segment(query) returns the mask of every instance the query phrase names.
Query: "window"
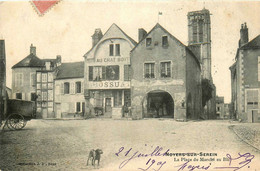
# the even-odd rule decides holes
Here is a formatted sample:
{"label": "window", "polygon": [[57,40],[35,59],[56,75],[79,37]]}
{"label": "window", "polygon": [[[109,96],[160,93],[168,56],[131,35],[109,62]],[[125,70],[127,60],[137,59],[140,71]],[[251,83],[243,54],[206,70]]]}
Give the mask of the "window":
{"label": "window", "polygon": [[42,76],[42,82],[47,82],[47,73],[43,73]]}
{"label": "window", "polygon": [[116,56],[120,56],[120,44],[116,44]]}
{"label": "window", "polygon": [[112,94],[113,92],[114,102],[114,106],[117,107],[121,107],[122,105],[122,91],[113,91]]}
{"label": "window", "polygon": [[217,111],[220,111],[220,107],[217,107]]}
{"label": "window", "polygon": [[81,82],[79,81],[80,82],[76,82],[76,93],[81,93]]}
{"label": "window", "polygon": [[119,80],[119,66],[117,65],[113,65],[111,66],[90,66],[89,69],[89,81],[93,81],[110,80]]}
{"label": "window", "polygon": [[85,102],[82,102],[82,112],[84,115],[85,111]]}
{"label": "window", "polygon": [[16,93],[16,99],[22,99],[22,93]]}
{"label": "window", "polygon": [[64,94],[69,94],[70,92],[70,83],[69,82],[65,82],[64,85]]}
{"label": "window", "polygon": [[31,101],[36,101],[37,97],[36,93],[31,93]]}
{"label": "window", "polygon": [[145,65],[145,71],[143,72],[145,72],[144,76],[146,77],[144,78],[155,78],[154,69],[155,64],[153,63],[147,63],[143,64]]}
{"label": "window", "polygon": [[98,67],[93,67],[93,80],[98,81],[100,81],[102,78],[102,67],[100,66],[96,66]]}
{"label": "window", "polygon": [[114,44],[110,44],[109,47],[109,54],[110,56],[114,56]]}
{"label": "window", "polygon": [[124,81],[129,81],[131,79],[130,70],[130,65],[124,65]]}
{"label": "window", "polygon": [[197,41],[197,22],[195,21],[194,20],[192,24],[193,38],[193,42],[196,43]]}
{"label": "window", "polygon": [[168,46],[168,36],[163,36],[162,39],[162,46]]}
{"label": "window", "polygon": [[119,66],[106,66],[106,72],[105,70],[106,74],[105,73],[106,76],[106,80],[119,80]]}
{"label": "window", "polygon": [[199,20],[199,42],[203,42],[203,20]]}
{"label": "window", "polygon": [[247,90],[246,93],[247,91],[246,96],[247,104],[247,108],[254,109],[258,109],[258,90]]}
{"label": "window", "polygon": [[161,76],[162,78],[171,77],[171,62],[161,62]]}
{"label": "window", "polygon": [[258,81],[260,81],[260,56],[258,56]]}
{"label": "window", "polygon": [[78,114],[81,110],[81,104],[82,103],[78,102],[76,104],[76,111]]}
{"label": "window", "polygon": [[33,87],[35,87],[36,83],[36,73],[30,73],[30,85]]}
{"label": "window", "polygon": [[152,44],[152,38],[146,38],[146,47],[150,47]]}
{"label": "window", "polygon": [[15,87],[22,86],[23,86],[23,73],[16,73],[15,78]]}

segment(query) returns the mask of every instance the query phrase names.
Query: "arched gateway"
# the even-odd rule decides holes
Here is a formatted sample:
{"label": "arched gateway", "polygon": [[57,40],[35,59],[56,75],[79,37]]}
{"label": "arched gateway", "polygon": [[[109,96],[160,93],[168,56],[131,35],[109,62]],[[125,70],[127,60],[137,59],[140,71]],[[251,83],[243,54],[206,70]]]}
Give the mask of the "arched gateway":
{"label": "arched gateway", "polygon": [[168,92],[161,90],[154,90],[147,93],[142,102],[142,112],[143,118],[174,118],[174,101],[172,97]]}

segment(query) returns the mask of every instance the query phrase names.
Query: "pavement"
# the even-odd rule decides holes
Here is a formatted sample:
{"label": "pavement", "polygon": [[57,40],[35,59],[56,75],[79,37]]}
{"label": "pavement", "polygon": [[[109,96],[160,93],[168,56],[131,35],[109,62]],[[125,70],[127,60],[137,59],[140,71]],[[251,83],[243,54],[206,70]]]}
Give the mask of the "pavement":
{"label": "pavement", "polygon": [[[194,165],[209,166],[209,170],[217,170],[216,167],[221,166],[228,166],[229,162],[223,159],[229,154],[233,158],[245,159],[238,154],[250,154],[254,159],[245,166],[237,164],[234,166],[240,166],[242,170],[260,170],[260,152],[252,145],[259,145],[259,128],[260,124],[246,124],[235,122],[215,120],[205,121],[198,121],[178,122],[171,119],[152,119],[134,120],[90,119],[86,120],[33,120],[29,121],[24,129],[17,131],[2,131],[0,134],[0,170],[87,170],[102,170],[106,171],[113,170],[178,170],[178,166],[189,159],[193,159],[204,160],[197,162],[193,162]],[[129,156],[136,154],[150,154],[157,146],[161,149],[161,154],[167,150],[174,155],[190,153],[198,155],[197,157],[178,156],[174,157],[152,156],[151,158],[142,156],[131,159],[124,167],[120,167],[124,161],[129,160]],[[96,149],[101,148],[104,152],[101,156],[100,166],[86,165],[88,155],[91,149]],[[213,159],[209,156],[203,156],[203,154],[217,154]],[[250,145],[243,139],[248,139],[251,143]],[[186,167],[181,170],[191,170]],[[218,157],[218,162],[209,160],[217,160]]]}
{"label": "pavement", "polygon": [[258,123],[240,123],[242,124],[235,125],[232,127],[231,128],[239,138],[240,138],[245,142],[255,148],[259,150],[260,152],[260,124]]}

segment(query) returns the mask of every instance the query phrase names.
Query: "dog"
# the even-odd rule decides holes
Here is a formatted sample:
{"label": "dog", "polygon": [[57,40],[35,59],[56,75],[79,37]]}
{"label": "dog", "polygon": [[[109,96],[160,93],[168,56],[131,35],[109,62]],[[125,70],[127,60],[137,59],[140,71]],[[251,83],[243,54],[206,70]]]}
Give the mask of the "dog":
{"label": "dog", "polygon": [[87,166],[89,162],[90,159],[92,161],[92,165],[96,166],[95,165],[95,161],[97,160],[98,161],[98,165],[99,167],[100,157],[101,159],[101,154],[103,154],[103,151],[100,149],[95,149],[97,150],[93,149],[89,152],[89,154],[87,162]]}

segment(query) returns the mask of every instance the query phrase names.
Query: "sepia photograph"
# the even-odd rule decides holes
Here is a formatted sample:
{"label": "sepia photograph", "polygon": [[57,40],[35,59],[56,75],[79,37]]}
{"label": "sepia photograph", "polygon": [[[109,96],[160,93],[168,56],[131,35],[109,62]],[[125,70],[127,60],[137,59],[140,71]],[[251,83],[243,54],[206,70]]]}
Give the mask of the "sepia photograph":
{"label": "sepia photograph", "polygon": [[0,0],[0,171],[49,171],[53,170],[66,171],[90,170],[111,171],[255,171],[260,171],[260,1],[226,0],[222,1],[210,0],[78,0]]}

